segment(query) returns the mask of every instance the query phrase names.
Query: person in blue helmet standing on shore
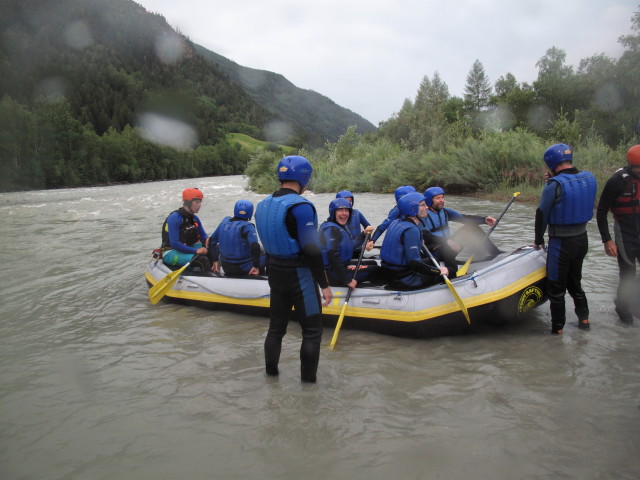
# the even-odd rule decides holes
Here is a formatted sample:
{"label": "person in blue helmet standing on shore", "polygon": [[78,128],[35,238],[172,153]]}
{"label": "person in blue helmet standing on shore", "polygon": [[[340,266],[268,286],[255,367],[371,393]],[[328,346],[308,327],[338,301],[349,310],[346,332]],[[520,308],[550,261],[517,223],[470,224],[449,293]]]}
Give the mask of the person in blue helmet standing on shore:
{"label": "person in blue helmet standing on shore", "polygon": [[[329,203],[329,218],[320,225],[320,236],[324,265],[331,285],[340,286],[346,286],[350,288],[356,288],[358,282],[372,280],[377,272],[378,266],[375,260],[363,260],[357,273],[353,272],[358,264],[357,260],[352,260],[353,242],[348,228],[351,215],[353,211],[351,202],[345,198],[336,198]],[[357,239],[361,249],[368,231],[358,233]],[[371,250],[374,244],[370,239],[365,247],[366,250]]]}
{"label": "person in blue helmet standing on shore", "polygon": [[414,187],[409,185],[405,185],[397,188],[394,193],[396,204],[389,212],[387,217],[375,230],[371,237],[374,242],[375,243],[382,235],[394,220],[400,218],[400,214],[397,203],[401,197],[405,195],[416,191]]}
{"label": "person in blue helmet standing on shore", "polygon": [[[291,309],[302,328],[302,342],[300,352],[302,382],[316,383],[316,378],[323,330],[322,321],[322,308],[331,302],[332,294],[324,268],[317,229],[318,223],[315,206],[301,195],[309,181],[313,170],[311,164],[305,157],[294,155],[281,158],[277,168],[277,175],[281,185],[280,189],[257,204],[255,217],[259,236],[268,257],[268,279],[270,287],[270,322],[264,345],[266,374],[270,376],[277,376],[283,336],[286,334]],[[319,287],[321,291],[323,303],[320,298]]]}
{"label": "person in blue helmet standing on shore", "polygon": [[562,334],[566,319],[565,306],[565,293],[568,291],[573,300],[579,328],[586,330],[590,328],[587,297],[581,286],[583,260],[588,252],[587,223],[593,216],[597,185],[596,179],[591,172],[579,170],[573,166],[573,150],[567,144],[561,143],[550,146],[542,157],[550,172],[548,176],[535,217],[535,233],[534,246],[538,248],[544,245],[544,232],[549,229],[549,243],[547,251],[547,292],[550,301],[551,321],[551,334]]}
{"label": "person in blue helmet standing on shore", "polygon": [[442,275],[448,275],[449,271],[445,266],[437,268],[428,261],[422,258],[423,239],[422,234],[422,220],[427,214],[427,209],[423,194],[412,192],[401,197],[398,201],[398,206],[400,218],[392,222],[387,231],[380,253],[382,270],[389,281],[388,288],[402,290],[410,290],[424,288],[438,283]]}
{"label": "person in blue helmet standing on shore", "polygon": [[213,270],[216,274],[220,273],[220,264],[226,276],[235,277],[253,276],[263,274],[265,265],[265,257],[262,253],[255,226],[250,222],[254,209],[252,202],[248,200],[243,199],[236,201],[233,217],[225,217],[220,223],[210,238],[209,245],[211,249],[217,248],[218,260],[213,263]]}
{"label": "person in blue helmet standing on shore", "polygon": [[362,213],[357,209],[353,208],[355,200],[353,193],[347,189],[336,193],[336,199],[341,198],[347,199],[351,203],[352,207],[351,213],[347,227],[352,239],[353,249],[352,258],[357,258],[359,255],[363,240],[361,238],[362,229],[368,230],[368,228],[372,231],[373,229],[368,221]]}
{"label": "person in blue helmet standing on shore", "polygon": [[474,225],[485,224],[492,227],[496,222],[495,218],[488,216],[465,215],[445,206],[445,190],[438,186],[434,186],[425,190],[424,197],[428,210],[427,215],[423,222],[424,226],[424,236],[425,242],[436,258],[444,262],[450,272],[450,278],[455,278],[458,269],[455,257],[461,250],[461,246],[450,237],[449,221]]}

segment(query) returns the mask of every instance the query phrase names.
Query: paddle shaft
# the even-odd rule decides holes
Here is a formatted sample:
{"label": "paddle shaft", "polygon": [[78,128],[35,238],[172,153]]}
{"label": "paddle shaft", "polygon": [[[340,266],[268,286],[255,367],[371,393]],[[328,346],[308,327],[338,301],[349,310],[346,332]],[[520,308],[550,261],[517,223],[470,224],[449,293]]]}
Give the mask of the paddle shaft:
{"label": "paddle shaft", "polygon": [[[442,275],[456,302],[464,315],[469,325],[470,323],[470,319],[468,311],[463,301],[455,289],[453,285],[450,281],[447,275]],[[425,244],[425,249],[427,253],[431,259],[433,263],[436,268],[440,268],[440,266],[426,245]]]}
{"label": "paddle shaft", "polygon": [[[344,301],[344,303],[331,340],[329,347],[333,349],[337,340],[338,335],[343,322],[344,317],[349,300],[353,290],[350,286]],[[363,257],[370,235],[368,232],[365,237],[355,270],[351,281],[355,280],[361,264]]]}
{"label": "paddle shaft", "polygon": [[492,227],[488,230],[487,234],[485,239],[489,237],[489,236],[496,227],[502,218],[520,193],[521,192],[515,192],[512,197],[503,210]]}

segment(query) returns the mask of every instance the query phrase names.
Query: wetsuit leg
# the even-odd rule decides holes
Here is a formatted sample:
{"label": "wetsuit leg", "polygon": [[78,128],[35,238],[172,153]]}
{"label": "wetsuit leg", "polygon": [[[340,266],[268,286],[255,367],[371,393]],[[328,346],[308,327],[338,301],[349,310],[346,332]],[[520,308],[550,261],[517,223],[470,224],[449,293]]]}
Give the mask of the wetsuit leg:
{"label": "wetsuit leg", "polygon": [[633,316],[631,313],[631,305],[638,301],[640,297],[638,282],[636,275],[636,262],[640,262],[640,240],[629,236],[624,236],[621,245],[618,241],[618,255],[617,259],[619,268],[619,281],[615,303],[616,305],[616,311],[623,322],[629,324],[633,322]]}
{"label": "wetsuit leg", "polygon": [[308,268],[296,268],[298,288],[294,295],[294,301],[295,315],[302,328],[302,342],[300,351],[301,371],[301,381],[315,383],[319,359],[322,336],[323,332],[321,302],[318,288]]}
{"label": "wetsuit leg", "polygon": [[[437,243],[432,243],[429,247],[436,259],[443,262],[445,266],[449,271],[449,278],[456,278],[458,267],[456,260],[457,252],[450,247],[445,238],[437,237],[431,237],[435,239],[439,239]],[[429,262],[431,264],[430,259]]]}
{"label": "wetsuit leg", "polygon": [[564,295],[565,297],[568,269],[568,263],[566,257],[566,253],[562,247],[563,238],[555,237],[550,237],[549,242],[547,256],[547,291],[550,303],[550,307],[552,327],[552,333],[558,333],[563,329],[566,320]]}
{"label": "wetsuit leg", "polygon": [[282,339],[286,332],[290,311],[294,308],[295,317],[302,327],[302,343],[300,351],[301,369],[301,380],[307,382],[315,382],[320,353],[320,348],[323,330],[320,298],[317,286],[309,269],[304,267],[296,268],[286,268],[270,266],[269,281],[271,289],[270,318],[270,324],[265,343],[265,360],[267,373],[271,375],[277,375]]}
{"label": "wetsuit leg", "polygon": [[569,261],[567,280],[567,290],[573,299],[574,303],[575,313],[579,321],[584,320],[589,318],[589,310],[586,295],[581,286],[582,270],[583,262],[588,250],[588,240],[586,232],[584,234],[576,237],[572,237],[570,241],[572,255]]}
{"label": "wetsuit leg", "polygon": [[285,286],[291,283],[291,276],[290,269],[284,269],[271,266],[268,279],[270,287],[270,322],[264,346],[266,373],[273,376],[278,375],[278,367],[281,350],[282,339],[286,333],[290,313],[293,306],[293,298],[286,290]]}

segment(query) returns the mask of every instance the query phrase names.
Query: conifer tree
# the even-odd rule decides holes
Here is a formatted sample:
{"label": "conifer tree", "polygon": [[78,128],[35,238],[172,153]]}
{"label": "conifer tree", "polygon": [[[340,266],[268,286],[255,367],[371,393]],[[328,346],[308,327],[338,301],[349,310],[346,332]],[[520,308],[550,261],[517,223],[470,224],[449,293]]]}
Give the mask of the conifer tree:
{"label": "conifer tree", "polygon": [[477,59],[473,65],[467,76],[464,97],[465,103],[468,109],[473,112],[478,112],[486,108],[489,104],[490,97],[492,92],[492,86],[481,62]]}

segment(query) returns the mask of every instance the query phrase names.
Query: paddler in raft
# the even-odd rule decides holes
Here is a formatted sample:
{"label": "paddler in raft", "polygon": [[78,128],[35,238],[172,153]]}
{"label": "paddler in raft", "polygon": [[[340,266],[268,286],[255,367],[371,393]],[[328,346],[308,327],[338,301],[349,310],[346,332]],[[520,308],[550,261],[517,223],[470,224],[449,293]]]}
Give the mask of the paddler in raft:
{"label": "paddler in raft", "polygon": [[426,259],[422,258],[423,239],[422,232],[422,220],[427,214],[427,208],[423,194],[412,192],[401,197],[397,202],[400,218],[392,222],[386,233],[380,253],[382,270],[390,281],[387,288],[395,290],[414,290],[428,287],[440,282],[441,276],[450,273],[446,267],[437,268]]}
{"label": "paddler in raft", "polygon": [[219,254],[218,260],[213,263],[213,273],[220,274],[221,265],[226,277],[241,277],[263,275],[265,270],[265,256],[262,252],[255,226],[250,222],[255,208],[250,200],[242,199],[237,201],[234,207],[234,217],[227,216],[222,220],[210,238],[209,246],[217,251],[213,255]]}
{"label": "paddler in raft", "polygon": [[413,186],[406,185],[396,188],[394,193],[396,204],[389,212],[387,218],[377,227],[372,235],[372,239],[374,243],[378,240],[391,224],[395,220],[400,218],[400,213],[398,207],[398,202],[401,197],[405,195],[416,191]]}
{"label": "paddler in raft", "polygon": [[[445,208],[445,190],[438,186],[434,186],[425,190],[424,197],[428,209],[427,214],[423,221],[424,229],[423,235],[426,244],[437,260],[442,260],[449,270],[451,278],[455,278],[458,268],[455,258],[462,248],[459,244],[450,237],[449,221],[458,222],[467,225],[474,225],[474,229],[481,230],[475,225],[485,224],[491,227],[496,223],[496,219],[490,216],[465,215],[450,208]],[[480,230],[480,235],[484,234]]]}
{"label": "paddler in raft", "polygon": [[203,194],[198,188],[187,188],[182,192],[183,206],[169,215],[164,222],[162,228],[162,238],[161,253],[164,263],[169,266],[180,267],[191,262],[190,268],[198,267],[208,273],[212,267],[213,255],[208,248],[209,237],[205,231],[200,220],[197,215],[201,207],[203,199]]}
{"label": "paddler in raft", "polygon": [[352,258],[359,258],[362,245],[363,242],[362,229],[370,228],[371,232],[373,229],[368,221],[362,213],[357,209],[353,208],[355,200],[352,192],[348,190],[344,190],[336,193],[336,199],[344,198],[350,202],[352,207],[351,212],[347,226],[349,232],[352,240],[353,246]]}
{"label": "paddler in raft", "polygon": [[[330,285],[356,288],[358,282],[369,281],[373,279],[379,268],[374,260],[360,262],[360,267],[354,279],[354,270],[357,264],[357,260],[352,260],[353,242],[349,226],[350,219],[353,211],[351,202],[345,198],[336,198],[329,203],[329,218],[320,225],[320,238],[324,265]],[[373,227],[369,226],[357,236],[356,240],[361,249],[367,234],[373,231]],[[370,251],[373,247],[373,241],[369,240],[365,248]]]}

